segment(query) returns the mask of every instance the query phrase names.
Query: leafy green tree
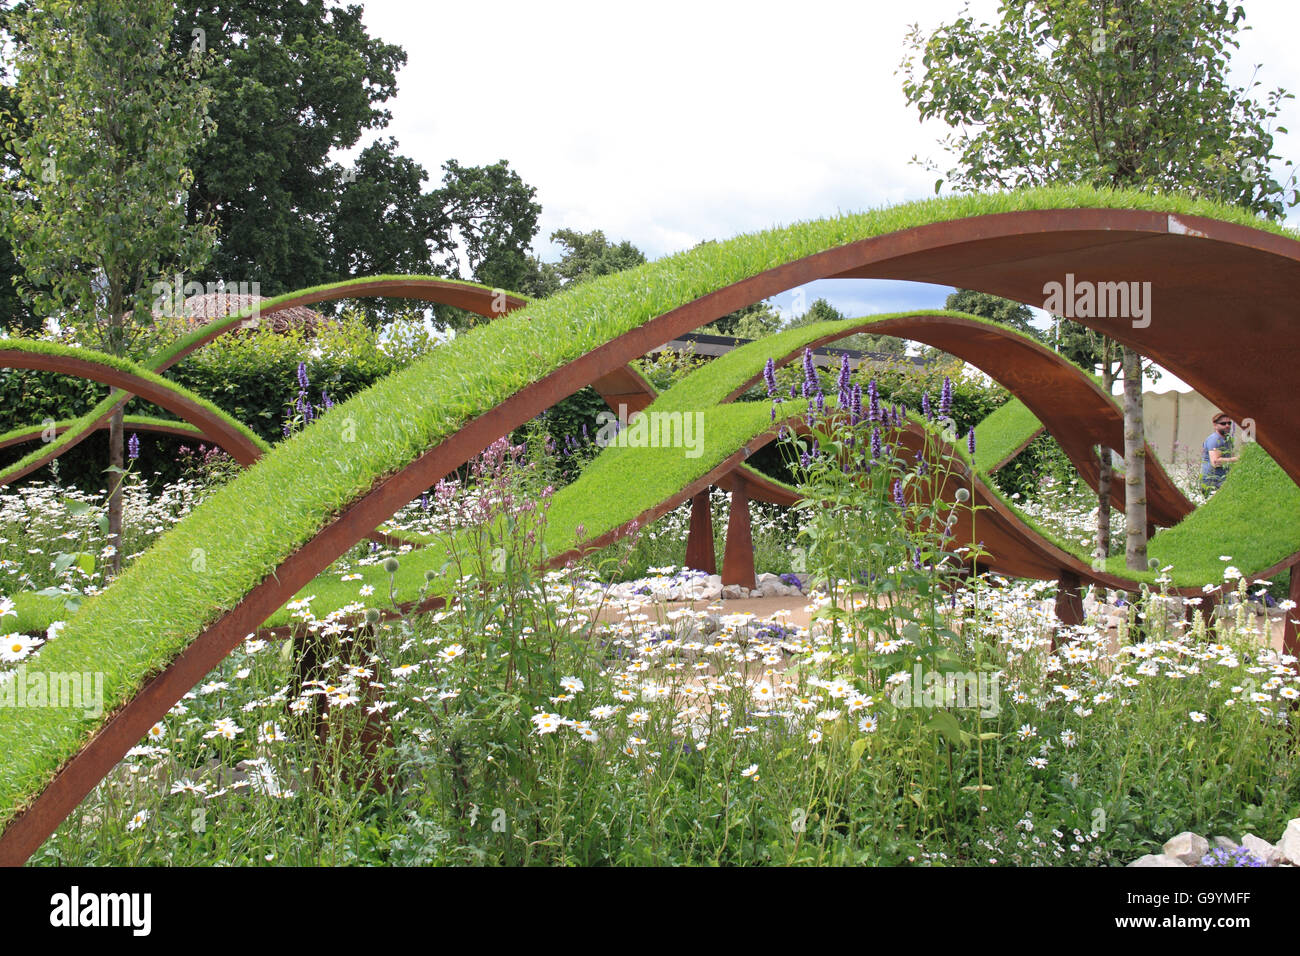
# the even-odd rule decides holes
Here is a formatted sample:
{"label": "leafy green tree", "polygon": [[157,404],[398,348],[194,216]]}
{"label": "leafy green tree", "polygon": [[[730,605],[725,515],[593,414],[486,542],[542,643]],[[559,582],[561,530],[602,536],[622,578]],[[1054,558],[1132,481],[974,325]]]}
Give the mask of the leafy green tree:
{"label": "leafy green tree", "polygon": [[720,318],[698,330],[701,333],[749,339],[763,338],[780,328],[782,321],[780,313],[766,301],[759,301]]}
{"label": "leafy green tree", "polygon": [[389,137],[364,149],[341,184],[343,188],[331,216],[329,227],[331,260],[327,272],[336,277],[383,274],[421,274],[429,269],[430,252],[428,240],[429,224],[435,212],[433,197],[421,189],[429,175],[417,162],[396,153],[396,141]]}
{"label": "leafy green tree", "polygon": [[454,158],[445,163],[443,185],[433,196],[440,213],[433,224],[437,246],[442,252],[442,266],[446,274],[510,290],[518,289],[534,271],[527,252],[536,234],[542,207],[534,201],[536,190],[522,181],[504,159],[489,166],[463,167]]}
{"label": "leafy green tree", "polygon": [[[172,6],[164,0],[44,0],[19,12],[16,28],[25,41],[15,50],[16,101],[28,126],[20,131],[13,115],[5,119],[19,163],[19,173],[0,193],[0,223],[26,276],[23,289],[39,315],[59,315],[78,324],[106,352],[120,357],[140,350],[148,342],[158,277],[202,266],[216,238],[212,225],[187,223],[185,200],[194,178],[188,164],[196,147],[211,133],[210,92],[200,79],[203,55],[177,57],[169,48]],[[124,439],[120,409],[110,425],[109,539],[120,549],[110,562],[114,571],[120,568]]]}
{"label": "leafy green tree", "polygon": [[538,267],[540,292],[549,294],[564,286],[590,278],[614,273],[645,264],[647,260],[643,252],[628,240],[616,244],[609,241],[601,229],[585,233],[569,229],[560,229],[551,233],[550,240],[563,246],[564,252],[558,263],[540,263]]}
{"label": "leafy green tree", "polygon": [[[1251,87],[1237,87],[1228,80],[1229,60],[1245,15],[1243,6],[1205,0],[1003,0],[998,22],[977,24],[966,12],[927,36],[913,26],[903,64],[905,94],[923,118],[940,118],[954,130],[941,141],[958,162],[946,177],[959,190],[1019,187],[1061,182],[1189,193],[1239,205],[1274,219],[1297,201],[1294,170],[1286,179],[1275,177],[1274,129],[1280,106],[1291,95],[1279,87],[1257,101]],[[1125,383],[1125,446],[1128,530],[1126,564],[1135,570],[1146,567],[1145,449],[1141,415],[1141,357],[1124,348],[1121,359]]]}
{"label": "leafy green tree", "polygon": [[959,311],[986,318],[1038,340],[1042,339],[1041,333],[1031,322],[1033,314],[1030,308],[1020,303],[989,294],[965,289],[958,289],[947,297],[944,307],[950,310]]}
{"label": "leafy green tree", "polygon": [[[173,50],[206,49],[214,61],[207,78],[213,90],[212,115],[218,120],[218,132],[205,143],[194,160],[195,182],[187,198],[191,223],[214,217],[223,240],[203,278],[258,282],[264,296],[341,277],[332,258],[349,256],[354,246],[345,234],[340,250],[332,251],[330,227],[337,224],[351,185],[365,186],[360,173],[355,184],[343,182],[351,173],[329,159],[331,152],[352,147],[366,131],[385,126],[391,115],[380,105],[396,93],[396,72],[407,60],[400,47],[370,37],[362,21],[362,6],[341,7],[318,0],[274,5],[253,0],[183,1],[172,8],[171,27]],[[377,227],[377,222],[353,219],[356,228]],[[373,158],[368,173],[379,173],[381,164]],[[362,199],[357,211],[374,212]],[[396,168],[399,183],[407,170]]]}
{"label": "leafy green tree", "polygon": [[[903,340],[892,336],[858,333],[835,342],[835,346],[843,348],[894,356],[901,356],[906,353],[907,343]],[[849,317],[836,308],[827,299],[818,297],[803,314],[792,318],[786,325],[787,328],[795,328],[826,321],[846,321]]]}

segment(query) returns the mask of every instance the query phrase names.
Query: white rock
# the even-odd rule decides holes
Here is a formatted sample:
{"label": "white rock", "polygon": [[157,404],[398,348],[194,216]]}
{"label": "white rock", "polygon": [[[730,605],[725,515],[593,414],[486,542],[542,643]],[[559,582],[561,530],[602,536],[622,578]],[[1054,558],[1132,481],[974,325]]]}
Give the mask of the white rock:
{"label": "white rock", "polygon": [[1241,846],[1263,861],[1266,866],[1276,866],[1280,861],[1280,855],[1274,845],[1248,832],[1241,840]]}
{"label": "white rock", "polygon": [[779,576],[772,573],[766,572],[757,575],[756,581],[760,586],[766,582],[779,582]]}
{"label": "white rock", "polygon": [[1222,836],[1214,836],[1211,842],[1214,848],[1226,850],[1230,853],[1236,851],[1239,845],[1229,838]]}
{"label": "white rock", "polygon": [[1174,857],[1162,854],[1148,854],[1135,861],[1128,864],[1128,867],[1186,867],[1187,865],[1181,860]]}
{"label": "white rock", "polygon": [[1276,845],[1276,851],[1283,861],[1295,865],[1300,863],[1300,818],[1296,818],[1289,821],[1282,837]]}
{"label": "white rock", "polygon": [[736,599],[743,599],[749,597],[749,590],[739,585],[727,585],[722,588],[722,598],[727,600]]}
{"label": "white rock", "polygon": [[1164,854],[1177,858],[1184,864],[1189,866],[1197,864],[1209,851],[1209,842],[1203,837],[1189,831],[1184,831],[1167,841],[1162,848]]}

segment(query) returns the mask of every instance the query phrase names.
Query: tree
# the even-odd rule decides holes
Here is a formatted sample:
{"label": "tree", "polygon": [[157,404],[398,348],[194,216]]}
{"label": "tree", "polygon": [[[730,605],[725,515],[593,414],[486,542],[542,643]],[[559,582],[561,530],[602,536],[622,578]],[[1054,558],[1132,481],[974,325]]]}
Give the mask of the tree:
{"label": "tree", "polygon": [[721,317],[698,330],[700,333],[750,339],[763,338],[780,328],[782,319],[780,313],[766,301],[759,301]]}
{"label": "tree", "polygon": [[565,250],[559,262],[541,264],[540,268],[546,288],[553,291],[578,281],[614,273],[645,264],[647,260],[643,252],[626,239],[618,244],[610,243],[601,229],[586,233],[569,229],[560,229],[551,233],[550,240],[559,243]]}
{"label": "tree", "polygon": [[[836,347],[868,352],[902,356],[906,351],[906,342],[900,338],[883,335],[875,336],[864,333],[857,333],[835,342]],[[847,321],[849,317],[836,308],[826,298],[818,298],[811,303],[806,312],[791,319],[787,324],[786,328],[795,328],[826,321]]]}
{"label": "tree", "polygon": [[[372,154],[368,168],[346,171],[329,159],[331,152],[353,147],[365,131],[385,126],[391,115],[379,106],[397,92],[396,72],[407,59],[400,47],[370,37],[362,21],[362,6],[338,7],[319,0],[273,5],[255,0],[188,1],[173,7],[171,32],[174,51],[204,47],[213,59],[207,78],[213,90],[212,114],[220,126],[194,157],[195,182],[187,198],[191,224],[214,218],[223,239],[202,279],[259,282],[263,296],[341,278],[337,259],[352,252],[350,236],[343,236],[338,251],[330,229],[345,221],[362,230],[381,225],[374,220],[342,220],[341,205],[350,195],[351,185],[345,179],[394,174],[398,191],[409,170],[399,161],[384,162]],[[422,241],[428,229],[421,222],[410,229]],[[392,222],[382,232],[393,242]],[[353,212],[376,212],[365,203]]]}
{"label": "tree", "polygon": [[1031,324],[1033,314],[1030,308],[1020,303],[989,294],[971,290],[959,289],[947,296],[945,303],[945,309],[964,312],[989,319],[1037,340],[1041,341],[1042,336],[1039,330]]}
{"label": "tree", "polygon": [[[941,141],[959,163],[946,177],[959,189],[1010,188],[1060,182],[1081,182],[1100,188],[1137,188],[1154,192],[1179,191],[1232,203],[1276,219],[1298,200],[1294,172],[1283,182],[1273,176],[1273,125],[1287,92],[1279,88],[1256,100],[1250,87],[1234,87],[1227,78],[1228,61],[1244,16],[1243,7],[1204,0],[1003,0],[1000,22],[975,24],[966,13],[927,37],[913,26],[902,68],[907,75],[903,92],[924,118],[938,117],[956,130]],[[1125,446],[1128,529],[1126,563],[1132,570],[1146,568],[1145,448],[1141,418],[1141,360],[1125,348],[1122,357],[1126,385]]]}
{"label": "tree", "polygon": [[444,165],[443,185],[433,196],[440,213],[434,223],[435,242],[442,255],[442,268],[448,275],[510,290],[518,289],[534,271],[527,252],[536,234],[542,207],[534,201],[536,190],[523,182],[504,159],[490,166],[463,167],[453,158]]}
{"label": "tree", "polygon": [[[208,115],[210,92],[199,78],[203,55],[178,57],[169,51],[172,6],[164,0],[45,0],[18,13],[15,28],[24,40],[15,53],[16,99],[28,127],[21,132],[13,115],[5,118],[19,163],[19,174],[0,194],[0,221],[24,274],[23,290],[39,315],[61,315],[83,327],[104,351],[119,357],[137,351],[148,341],[158,276],[200,267],[210,253],[216,236],[212,225],[187,223],[185,201],[194,176],[186,163],[213,128]],[[110,424],[109,535],[116,552],[109,563],[115,573],[121,566],[123,422],[120,408]]]}
{"label": "tree", "polygon": [[342,191],[328,221],[328,233],[331,238],[328,273],[334,277],[387,274],[420,274],[428,271],[430,261],[429,226],[435,212],[433,198],[421,189],[428,176],[420,164],[396,153],[396,141],[391,138],[372,144],[361,152],[354,166],[341,179]]}

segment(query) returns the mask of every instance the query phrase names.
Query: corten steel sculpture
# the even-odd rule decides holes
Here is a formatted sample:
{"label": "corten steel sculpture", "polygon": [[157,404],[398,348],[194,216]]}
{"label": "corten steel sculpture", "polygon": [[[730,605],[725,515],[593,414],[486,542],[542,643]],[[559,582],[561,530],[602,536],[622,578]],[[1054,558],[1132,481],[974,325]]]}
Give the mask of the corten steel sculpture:
{"label": "corten steel sculpture", "polygon": [[[339,512],[327,517],[312,538],[288,554],[257,584],[247,585],[235,606],[213,607],[201,631],[66,759],[55,777],[23,799],[0,836],[0,863],[20,864],[167,710],[302,587],[396,511],[494,441],[584,385],[605,381],[651,349],[736,309],[819,278],[896,278],[967,287],[1034,304],[1043,301],[1044,284],[1072,274],[1076,282],[1151,281],[1156,305],[1154,321],[1139,327],[1126,318],[1084,317],[1080,320],[1161,363],[1235,418],[1255,418],[1258,440],[1294,481],[1300,476],[1300,410],[1289,401],[1300,345],[1289,327],[1294,289],[1300,286],[1300,241],[1204,217],[1127,209],[1074,208],[1015,211],[920,225],[823,249],[715,289],[628,329],[549,372],[544,369],[502,402],[477,414],[394,472],[378,475]],[[683,492],[684,501],[734,470],[759,442],[753,440]],[[1225,365],[1221,360],[1225,314],[1238,317],[1234,337],[1240,363]],[[83,627],[112,612],[113,603],[100,601],[82,609]],[[1019,533],[1010,517],[1005,522],[1009,556]],[[179,535],[186,522],[202,525],[201,507],[168,535]],[[981,519],[981,536],[988,540],[990,519]],[[1034,555],[1028,555],[1022,570],[1034,572]],[[324,300],[305,294],[298,304]]]}

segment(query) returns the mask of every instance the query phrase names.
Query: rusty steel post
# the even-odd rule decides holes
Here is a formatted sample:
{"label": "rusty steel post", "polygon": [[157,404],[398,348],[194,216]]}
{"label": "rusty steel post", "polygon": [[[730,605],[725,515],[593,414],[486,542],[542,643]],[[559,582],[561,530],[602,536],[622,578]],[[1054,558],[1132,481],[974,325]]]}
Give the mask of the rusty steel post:
{"label": "rusty steel post", "polygon": [[732,491],[722,573],[722,585],[737,585],[753,590],[756,586],[748,491],[746,482],[738,479]]}
{"label": "rusty steel post", "polygon": [[716,573],[716,559],[712,518],[709,490],[705,489],[692,498],[691,516],[684,563],[687,568],[704,572],[711,575]]}
{"label": "rusty steel post", "polygon": [[1285,613],[1283,635],[1283,652],[1300,658],[1300,637],[1298,637],[1296,619],[1300,617],[1300,564],[1293,564],[1290,569],[1288,598],[1298,606]]}
{"label": "rusty steel post", "polygon": [[[1080,590],[1080,577],[1069,569],[1061,569],[1059,577],[1055,605],[1055,614],[1061,624],[1068,627],[1076,627],[1082,625],[1085,619]],[[1058,645],[1057,636],[1053,636],[1053,650]]]}

